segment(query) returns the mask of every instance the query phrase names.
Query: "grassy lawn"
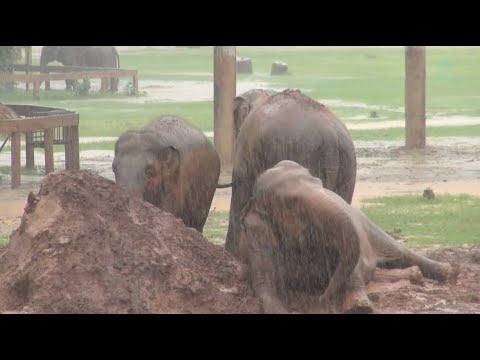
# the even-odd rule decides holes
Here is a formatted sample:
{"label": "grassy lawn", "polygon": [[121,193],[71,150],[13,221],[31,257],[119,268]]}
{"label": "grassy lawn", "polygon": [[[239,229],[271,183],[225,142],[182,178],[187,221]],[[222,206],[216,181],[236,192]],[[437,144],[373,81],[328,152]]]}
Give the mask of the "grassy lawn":
{"label": "grassy lawn", "polygon": [[[335,113],[345,121],[356,123],[403,119],[404,85],[404,48],[344,47],[302,47],[294,48],[238,47],[237,55],[251,57],[253,62],[254,75],[238,75],[237,83],[253,82],[276,88],[298,88],[314,98],[327,102]],[[166,103],[155,102],[139,103],[132,102],[132,97],[119,94],[103,94],[95,92],[86,97],[79,97],[70,92],[59,90],[40,93],[40,100],[32,100],[31,95],[19,90],[11,94],[0,94],[0,102],[31,103],[68,108],[80,112],[80,136],[116,136],[129,129],[139,128],[156,116],[162,114],[175,114],[184,117],[205,132],[213,130],[213,110],[211,101]],[[453,115],[480,116],[480,73],[479,69],[480,47],[427,47],[427,101],[428,117],[437,115],[446,116]],[[141,80],[212,81],[213,75],[212,47],[201,48],[149,49],[121,53],[121,66],[127,68],[138,68]],[[428,128],[428,136],[480,136],[480,126],[435,128]],[[399,139],[403,137],[403,129],[352,131],[354,138],[363,140],[380,139]],[[288,62],[290,74],[282,76],[269,76],[270,66],[275,59]],[[379,117],[373,119],[369,117],[371,111],[376,111]]]}
{"label": "grassy lawn", "polygon": [[465,195],[438,195],[432,200],[425,199],[421,196],[402,196],[370,198],[364,201],[362,210],[368,215],[370,219],[386,231],[395,233],[405,240],[408,246],[429,246],[436,245],[445,246],[449,245],[454,246],[465,244],[480,244],[480,197]]}
{"label": "grassy lawn", "polygon": [[205,224],[203,233],[205,237],[215,244],[220,245],[224,245],[228,228],[229,213],[225,211],[211,211],[209,214],[206,224]]}

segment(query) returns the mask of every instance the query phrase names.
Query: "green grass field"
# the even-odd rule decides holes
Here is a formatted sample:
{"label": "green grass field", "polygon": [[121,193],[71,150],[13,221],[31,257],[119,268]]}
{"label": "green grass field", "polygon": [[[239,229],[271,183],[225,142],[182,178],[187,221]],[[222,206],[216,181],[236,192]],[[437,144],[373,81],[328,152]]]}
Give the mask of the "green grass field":
{"label": "green grass field", "polygon": [[[248,82],[263,83],[267,86],[277,88],[298,88],[314,98],[332,103],[331,109],[345,121],[356,123],[403,119],[404,85],[404,48],[345,47],[307,48],[303,47],[295,48],[238,47],[237,56],[247,56],[253,59],[254,75],[238,75],[237,83]],[[40,100],[33,100],[30,94],[18,90],[11,94],[0,93],[0,102],[32,103],[69,108],[78,111],[81,117],[80,136],[117,136],[126,130],[139,128],[156,116],[162,114],[174,114],[182,116],[204,131],[211,131],[213,127],[212,101],[167,103],[137,103],[127,102],[128,96],[96,93],[86,97],[78,97],[69,92],[59,90],[47,92],[41,91]],[[479,69],[480,47],[427,47],[427,102],[428,116],[442,115],[480,116],[480,73]],[[213,63],[211,47],[203,48],[150,49],[121,53],[121,67],[139,69],[140,80],[211,81]],[[380,139],[401,139],[404,135],[403,129],[361,130],[352,131],[354,138],[363,140]],[[432,127],[428,129],[428,136],[480,136],[480,126],[459,127],[459,126],[440,128]],[[290,74],[273,77],[268,74],[273,60],[285,61],[289,64]],[[380,117],[374,119],[368,118],[371,111],[376,111]]]}

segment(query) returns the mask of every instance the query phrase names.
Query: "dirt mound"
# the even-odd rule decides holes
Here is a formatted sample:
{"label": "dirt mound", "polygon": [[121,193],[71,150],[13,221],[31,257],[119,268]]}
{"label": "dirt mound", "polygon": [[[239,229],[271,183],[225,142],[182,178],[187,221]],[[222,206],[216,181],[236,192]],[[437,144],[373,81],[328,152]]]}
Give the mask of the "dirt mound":
{"label": "dirt mound", "polygon": [[468,248],[448,248],[436,250],[428,250],[420,251],[430,258],[438,261],[454,263],[459,265],[459,273],[455,283],[440,284],[424,278],[421,284],[414,281],[402,280],[394,282],[382,282],[376,281],[369,284],[367,288],[367,292],[374,305],[376,312],[383,313],[480,313],[480,248],[472,247]]}
{"label": "dirt mound", "polygon": [[20,227],[13,233],[9,244],[0,251],[0,312],[17,311],[48,313],[245,313],[258,312],[258,304],[248,285],[240,280],[240,264],[220,247],[210,243],[196,230],[186,227],[181,220],[143,201],[131,197],[111,181],[88,171],[54,173],[45,177],[38,194],[29,195]]}

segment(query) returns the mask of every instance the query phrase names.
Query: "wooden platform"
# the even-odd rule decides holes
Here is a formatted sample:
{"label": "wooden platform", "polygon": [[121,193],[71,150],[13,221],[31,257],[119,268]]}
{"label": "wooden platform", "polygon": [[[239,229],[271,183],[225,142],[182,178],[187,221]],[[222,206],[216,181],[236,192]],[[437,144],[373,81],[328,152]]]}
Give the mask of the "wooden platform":
{"label": "wooden platform", "polygon": [[[132,87],[138,92],[138,71],[129,69],[102,68],[94,67],[62,66],[46,66],[24,65],[16,64],[12,67],[15,73],[0,73],[0,82],[25,82],[27,90],[31,82],[33,85],[33,97],[38,98],[41,84],[45,82],[46,91],[48,90],[50,81],[59,80],[79,80],[97,78],[102,79],[102,91],[107,88],[103,80],[113,78],[132,77]],[[17,72],[26,72],[22,74]]]}
{"label": "wooden platform", "polygon": [[[45,156],[45,170],[47,174],[54,171],[54,166],[53,147],[54,143],[65,145],[65,166],[67,170],[79,170],[79,134],[78,129],[79,121],[79,117],[78,113],[62,109],[39,106],[27,105],[6,105],[17,113],[21,117],[13,119],[0,119],[0,133],[4,133],[9,135],[11,140],[11,187],[15,188],[21,185],[21,133],[25,134],[26,154],[26,168],[34,168],[34,147],[40,147],[44,148]],[[35,134],[41,133],[41,141],[34,141]],[[55,139],[56,132],[62,135],[61,139]]]}

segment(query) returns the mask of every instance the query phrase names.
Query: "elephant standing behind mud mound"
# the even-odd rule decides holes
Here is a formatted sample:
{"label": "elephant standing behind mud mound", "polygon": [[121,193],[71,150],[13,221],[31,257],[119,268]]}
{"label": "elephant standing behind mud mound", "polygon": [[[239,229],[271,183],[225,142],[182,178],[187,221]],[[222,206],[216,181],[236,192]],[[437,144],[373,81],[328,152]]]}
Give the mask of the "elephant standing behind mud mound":
{"label": "elephant standing behind mud mound", "polygon": [[[118,51],[112,46],[44,46],[41,51],[40,62],[40,66],[46,66],[49,62],[57,61],[66,66],[80,66],[95,67],[120,68],[120,61]],[[113,91],[118,91],[118,79],[112,77],[111,82],[111,87]],[[70,89],[75,81],[73,80],[66,80],[67,85],[67,89]]]}
{"label": "elephant standing behind mud mound", "polygon": [[239,231],[238,219],[242,210],[252,193],[255,180],[262,172],[272,167],[282,160],[292,160],[307,168],[313,175],[320,178],[328,189],[333,190],[351,204],[355,184],[356,170],[356,160],[354,144],[348,131],[344,124],[322,104],[304,95],[299,90],[286,90],[269,96],[260,106],[255,107],[245,120],[236,139],[232,179],[232,197],[230,211],[229,225],[226,242],[226,249],[234,254],[237,252]]}
{"label": "elephant standing behind mud mound", "polygon": [[182,119],[174,116],[161,116],[152,122],[140,131],[130,131],[122,135],[115,144],[115,156],[112,166],[116,181],[119,185],[144,198],[147,201],[181,218],[187,226],[192,227],[201,232],[206,221],[215,191],[220,172],[220,161],[217,153],[213,146],[201,131],[192,127]]}
{"label": "elephant standing behind mud mound", "polygon": [[456,275],[452,266],[434,261],[412,252],[392,238],[372,222],[359,210],[352,207],[334,192],[324,188],[320,179],[312,176],[307,169],[292,161],[282,161],[274,167],[264,172],[256,181],[252,197],[242,212],[239,256],[247,265],[251,282],[257,297],[261,300],[264,311],[268,313],[289,313],[289,305],[302,298],[299,293],[312,295],[314,299],[300,310],[310,312],[332,312],[357,311],[368,312],[373,310],[363,287],[372,278],[376,267],[401,268],[418,266],[424,276],[440,281],[444,281]]}

